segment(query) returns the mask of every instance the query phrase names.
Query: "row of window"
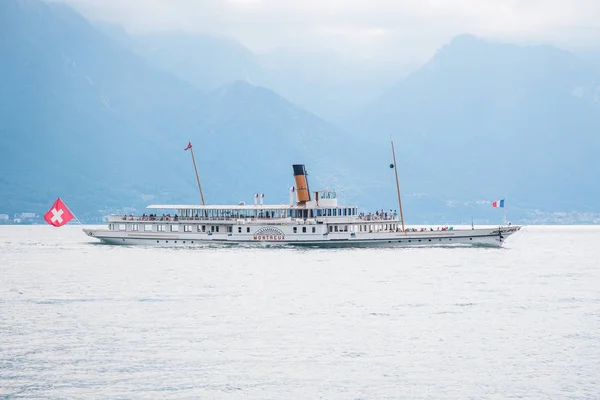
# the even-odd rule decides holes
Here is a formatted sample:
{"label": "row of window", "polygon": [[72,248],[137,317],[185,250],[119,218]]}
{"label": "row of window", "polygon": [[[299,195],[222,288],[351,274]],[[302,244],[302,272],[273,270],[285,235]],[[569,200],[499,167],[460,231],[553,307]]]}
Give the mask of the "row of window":
{"label": "row of window", "polygon": [[357,215],[357,208],[329,208],[327,209],[317,209],[316,211],[316,215],[317,217],[324,216],[353,216]]}
{"label": "row of window", "polygon": [[362,232],[387,231],[390,230],[396,230],[397,226],[396,224],[379,224],[371,225],[373,224],[369,225],[361,225],[358,227],[360,227],[359,231]]}
{"label": "row of window", "polygon": [[290,210],[290,217],[295,218],[310,218],[319,217],[354,216],[358,215],[358,209],[354,207],[352,208],[338,208],[316,209],[294,209]]}
{"label": "row of window", "polygon": [[[305,226],[303,227],[302,228],[302,233],[307,233],[307,227]],[[298,233],[298,227],[293,227],[293,233]],[[316,227],[312,227],[312,233],[315,233],[316,231]]]}
{"label": "row of window", "polygon": [[[139,231],[140,229],[139,224],[129,224],[129,228],[127,228],[127,224],[109,224],[109,230],[115,230],[117,229],[121,231],[131,230],[132,231]],[[220,225],[210,225],[210,232],[216,233],[220,232]],[[158,232],[167,232],[167,225],[160,224],[156,227]],[[179,225],[172,224],[174,225],[168,225],[170,232],[179,232]],[[193,225],[183,225],[183,231],[189,233],[193,232]],[[197,225],[197,232],[207,232],[208,230],[206,225]],[[143,224],[144,231],[150,232],[154,229],[152,224]],[[234,230],[232,226],[227,226],[227,232],[230,233]],[[242,233],[242,228],[238,226],[238,233]],[[246,227],[246,233],[250,233],[250,227]]]}

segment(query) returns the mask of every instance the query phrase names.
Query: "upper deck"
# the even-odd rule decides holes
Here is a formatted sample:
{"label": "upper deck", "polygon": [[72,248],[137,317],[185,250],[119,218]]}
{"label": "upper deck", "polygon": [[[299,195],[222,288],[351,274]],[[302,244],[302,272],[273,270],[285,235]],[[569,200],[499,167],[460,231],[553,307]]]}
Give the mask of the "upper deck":
{"label": "upper deck", "polygon": [[311,204],[293,205],[277,204],[273,205],[259,204],[248,205],[244,204],[234,205],[150,205],[146,208],[151,212],[142,216],[126,215],[109,215],[109,222],[116,222],[125,220],[132,221],[164,221],[168,222],[185,221],[219,221],[231,223],[255,223],[268,224],[291,223],[317,223],[367,221],[385,221],[397,219],[397,213],[380,211],[366,214],[358,212],[358,207],[353,206],[347,207],[339,207],[336,201],[318,205],[316,201]]}
{"label": "upper deck", "polygon": [[359,213],[357,206],[340,206],[338,202],[337,193],[333,190],[326,189],[313,192],[309,192],[304,167],[294,166],[296,187],[291,187],[289,194],[289,204],[263,204],[264,195],[254,194],[254,204],[248,204],[241,202],[235,205],[209,205],[157,204],[146,206],[150,213],[139,216],[127,215],[109,215],[109,222],[132,221],[192,222],[211,221],[227,224],[312,224],[335,223],[352,223],[356,221],[391,221],[397,219],[397,213],[390,210],[389,213],[382,210],[370,214]]}

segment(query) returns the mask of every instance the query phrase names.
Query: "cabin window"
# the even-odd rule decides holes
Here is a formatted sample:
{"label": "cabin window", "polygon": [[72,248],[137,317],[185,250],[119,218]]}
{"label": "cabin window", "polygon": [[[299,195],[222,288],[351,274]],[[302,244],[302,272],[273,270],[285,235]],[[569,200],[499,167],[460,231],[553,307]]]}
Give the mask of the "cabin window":
{"label": "cabin window", "polygon": [[347,210],[345,207],[343,210],[343,215],[346,216],[347,216]]}
{"label": "cabin window", "polygon": [[337,224],[334,228],[334,231],[337,232],[338,232],[338,228]]}
{"label": "cabin window", "polygon": [[144,227],[144,231],[152,231],[152,225],[150,224],[146,224]]}
{"label": "cabin window", "polygon": [[248,226],[246,232],[249,233],[250,233],[250,229]]}
{"label": "cabin window", "polygon": [[126,225],[124,224],[119,224],[119,230],[126,230]]}
{"label": "cabin window", "polygon": [[227,228],[227,232],[230,233],[232,233],[232,226],[228,226]]}
{"label": "cabin window", "polygon": [[137,224],[132,224],[131,226],[131,230],[134,231],[139,231],[139,225]]}
{"label": "cabin window", "polygon": [[202,225],[201,230],[202,232],[206,232],[206,226],[204,225]]}
{"label": "cabin window", "polygon": [[344,232],[347,232],[348,231],[348,227],[346,224],[344,227]]}
{"label": "cabin window", "polygon": [[312,233],[315,233],[316,232],[316,228],[314,227],[312,227]]}
{"label": "cabin window", "polygon": [[306,233],[306,227],[302,227],[302,232],[305,233]]}
{"label": "cabin window", "polygon": [[238,233],[242,233],[242,227],[238,227]]}
{"label": "cabin window", "polygon": [[333,232],[333,226],[330,225],[329,228],[329,232]]}
{"label": "cabin window", "polygon": [[219,227],[217,224],[216,229],[217,234],[219,231]]}
{"label": "cabin window", "polygon": [[190,225],[185,225],[184,228],[184,232],[192,232],[192,226]]}
{"label": "cabin window", "polygon": [[177,225],[171,225],[170,228],[171,232],[178,232],[179,230],[179,226]]}
{"label": "cabin window", "polygon": [[327,216],[332,216],[332,210],[331,209],[327,209]]}
{"label": "cabin window", "polygon": [[293,233],[297,233],[297,227],[293,227]]}
{"label": "cabin window", "polygon": [[157,227],[157,231],[162,232],[166,231],[165,230],[165,225],[158,225]]}
{"label": "cabin window", "polygon": [[214,232],[215,231],[215,227],[213,224],[211,227],[211,232]]}

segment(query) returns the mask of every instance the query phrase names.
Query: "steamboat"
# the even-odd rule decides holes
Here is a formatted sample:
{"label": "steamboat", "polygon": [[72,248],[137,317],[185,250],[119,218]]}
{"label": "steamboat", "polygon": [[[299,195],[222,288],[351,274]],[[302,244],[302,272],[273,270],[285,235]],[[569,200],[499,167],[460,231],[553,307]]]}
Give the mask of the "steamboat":
{"label": "steamboat", "polygon": [[[504,225],[492,228],[478,228],[456,229],[449,227],[422,229],[407,228],[404,224],[399,185],[396,177],[400,214],[391,210],[387,212],[383,210],[368,214],[360,213],[358,207],[339,204],[336,191],[327,189],[313,192],[309,190],[305,165],[293,165],[295,185],[290,188],[288,204],[264,204],[264,195],[255,194],[253,204],[221,205],[148,205],[148,213],[140,216],[128,215],[108,215],[108,228],[97,229],[83,228],[87,235],[109,244],[128,245],[185,246],[208,244],[249,245],[275,245],[329,247],[360,247],[383,246],[405,247],[422,246],[477,246],[500,247],[509,236],[520,230],[519,226]],[[202,202],[204,197],[198,180]]]}

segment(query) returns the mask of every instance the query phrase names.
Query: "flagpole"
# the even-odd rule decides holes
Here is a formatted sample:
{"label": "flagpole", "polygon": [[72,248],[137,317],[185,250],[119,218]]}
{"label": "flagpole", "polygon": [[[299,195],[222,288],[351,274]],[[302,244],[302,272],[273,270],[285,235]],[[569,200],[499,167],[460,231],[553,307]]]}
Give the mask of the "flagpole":
{"label": "flagpole", "polygon": [[63,203],[64,205],[71,214],[82,227],[83,225],[83,224],[77,217],[70,209],[63,200]]}
{"label": "flagpole", "polygon": [[402,205],[401,198],[400,189],[399,185],[397,167],[395,153],[393,140],[391,140],[391,144],[393,157],[394,166],[397,191],[398,200],[400,215],[402,226],[402,230],[404,233],[405,227],[404,222]]}
{"label": "flagpole", "polygon": [[198,173],[194,155],[193,147],[191,145],[190,147],[191,153],[194,167],[197,180],[197,182],[200,193],[202,204],[203,205],[205,205],[205,202]]}

